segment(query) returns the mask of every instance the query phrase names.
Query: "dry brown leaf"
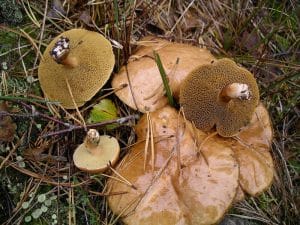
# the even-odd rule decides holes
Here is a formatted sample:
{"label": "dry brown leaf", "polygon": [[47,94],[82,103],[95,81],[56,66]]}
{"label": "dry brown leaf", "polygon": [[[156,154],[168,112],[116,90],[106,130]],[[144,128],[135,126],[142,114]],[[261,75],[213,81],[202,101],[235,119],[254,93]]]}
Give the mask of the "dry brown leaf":
{"label": "dry brown leaf", "polygon": [[[17,126],[16,125],[13,121],[11,117],[6,115],[7,116],[0,115],[0,142],[9,142],[13,141]],[[8,107],[6,103],[5,102],[1,102],[3,103],[0,103],[0,113],[3,112],[8,112]]]}

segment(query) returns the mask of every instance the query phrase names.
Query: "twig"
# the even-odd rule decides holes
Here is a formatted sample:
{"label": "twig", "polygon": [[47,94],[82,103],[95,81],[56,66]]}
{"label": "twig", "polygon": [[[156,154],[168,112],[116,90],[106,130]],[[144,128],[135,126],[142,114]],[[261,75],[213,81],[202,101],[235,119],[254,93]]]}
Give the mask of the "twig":
{"label": "twig", "polygon": [[[6,166],[11,167],[16,170],[26,175],[40,180],[40,182],[46,183],[49,184],[56,186],[61,185],[59,186],[70,187],[76,187],[91,183],[91,181],[90,179],[83,181],[79,183],[62,183],[51,180],[50,178],[40,174],[34,172],[24,168],[22,168],[18,166],[14,163],[8,160],[4,162]],[[4,160],[5,158],[1,156],[0,155],[0,160]]]}
{"label": "twig", "polygon": [[4,111],[1,111],[0,113],[0,117],[5,116],[17,117],[24,118],[28,118],[41,117],[43,118],[54,122],[65,126],[67,127],[74,126],[67,123],[66,123],[57,119],[47,115],[35,110],[35,109],[29,106],[25,106],[32,110],[32,113],[12,113]]}
{"label": "twig", "polygon": [[[87,124],[86,127],[87,128],[91,128],[100,127],[106,125],[115,123],[122,124],[128,121],[129,120],[134,119],[138,119],[139,117],[139,115],[135,114],[133,115],[132,115],[116,119],[112,120],[108,120],[103,122],[91,124]],[[60,135],[64,133],[70,132],[76,130],[85,129],[85,127],[81,125],[69,125],[71,126],[67,129],[65,129],[53,132],[50,132],[43,135],[41,136],[44,138],[57,135]]]}
{"label": "twig", "polygon": [[69,127],[71,125],[68,123],[66,123],[55,118],[42,113],[38,111],[32,106],[28,105],[23,102],[20,102],[21,105],[29,110],[33,111],[32,112],[32,116],[37,116],[37,117],[39,116],[44,118],[45,119],[50,120],[56,123]]}
{"label": "twig", "polygon": [[17,101],[17,100],[29,102],[33,102],[46,103],[58,104],[60,102],[51,101],[40,99],[35,99],[31,98],[31,99],[26,97],[12,96],[0,96],[0,100],[13,101]]}
{"label": "twig", "polygon": [[13,154],[22,143],[24,138],[24,134],[22,137],[14,147],[9,153],[6,157],[5,159],[4,157],[0,165],[0,171],[4,165],[5,163],[6,165],[6,163]]}

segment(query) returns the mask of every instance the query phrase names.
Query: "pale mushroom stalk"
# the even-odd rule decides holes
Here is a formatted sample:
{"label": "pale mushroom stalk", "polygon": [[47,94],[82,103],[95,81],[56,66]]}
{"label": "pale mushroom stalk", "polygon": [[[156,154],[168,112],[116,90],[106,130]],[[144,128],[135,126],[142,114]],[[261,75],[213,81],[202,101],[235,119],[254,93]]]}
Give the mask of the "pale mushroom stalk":
{"label": "pale mushroom stalk", "polygon": [[100,140],[100,136],[98,131],[94,129],[90,129],[88,132],[86,137],[84,141],[85,146],[88,152],[89,151],[92,155],[94,151],[97,150],[98,145],[99,147]]}
{"label": "pale mushroom stalk", "polygon": [[252,99],[251,98],[252,93],[251,92],[248,85],[243,83],[232,83],[227,85],[221,90],[221,91],[219,96],[221,101],[226,102],[228,102],[233,99],[248,100]]}
{"label": "pale mushroom stalk", "polygon": [[67,37],[63,37],[63,36],[59,38],[50,52],[50,54],[55,61],[59,64],[61,64],[67,67],[74,68],[77,66],[78,66],[78,59],[69,55],[70,51],[70,41]]}

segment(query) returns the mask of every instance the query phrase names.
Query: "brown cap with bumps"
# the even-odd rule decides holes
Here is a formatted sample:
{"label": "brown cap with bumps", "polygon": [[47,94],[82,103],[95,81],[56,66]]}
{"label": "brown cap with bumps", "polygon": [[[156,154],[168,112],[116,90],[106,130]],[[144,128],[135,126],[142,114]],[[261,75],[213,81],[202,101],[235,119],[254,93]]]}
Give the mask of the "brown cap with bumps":
{"label": "brown cap with bumps", "polygon": [[217,132],[222,136],[227,137],[236,135],[242,127],[246,126],[250,121],[257,105],[259,101],[259,90],[255,78],[250,72],[243,68],[236,65],[232,60],[226,59],[222,59],[207,65],[201,66],[191,72],[181,86],[180,99],[180,103],[183,108],[185,115],[187,119],[194,122],[196,127],[202,130],[207,131],[211,129],[216,125]]}
{"label": "brown cap with bumps", "polygon": [[[69,88],[71,90],[73,97],[77,106],[82,106],[87,101],[91,99],[103,86],[109,78],[114,66],[115,61],[114,56],[110,42],[98,33],[82,29],[73,29],[63,33],[55,38],[47,47],[43,55],[43,59],[39,65],[38,74],[41,87],[47,97],[53,101],[59,101],[66,108],[75,108]],[[68,89],[67,81],[70,84]]]}

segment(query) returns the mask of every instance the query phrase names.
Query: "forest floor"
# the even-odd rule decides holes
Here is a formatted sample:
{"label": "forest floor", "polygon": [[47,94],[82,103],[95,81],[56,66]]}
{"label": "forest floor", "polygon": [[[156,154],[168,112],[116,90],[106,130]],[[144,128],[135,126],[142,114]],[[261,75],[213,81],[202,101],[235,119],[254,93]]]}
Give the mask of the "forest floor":
{"label": "forest floor", "polygon": [[[67,30],[80,27],[103,33],[114,45],[114,51],[116,58],[115,73],[126,63],[138,40],[147,35],[154,35],[167,40],[208,48],[217,58],[229,57],[246,68],[254,74],[259,85],[261,101],[265,104],[271,116],[274,132],[274,140],[272,144],[272,155],[275,163],[276,173],[273,184],[266,192],[257,197],[251,197],[237,204],[229,211],[223,224],[278,224],[295,225],[299,223],[300,198],[300,145],[299,141],[300,117],[299,101],[300,97],[300,1],[292,0],[277,1],[273,0],[252,1],[248,0],[229,1],[175,0],[123,0],[88,0],[48,0],[0,0],[0,113],[9,113],[11,119],[6,119],[1,115],[0,127],[6,126],[7,130],[0,129],[0,135],[4,136],[0,142],[0,224],[121,224],[110,211],[102,191],[106,183],[107,175],[89,175],[74,168],[72,154],[77,145],[82,143],[85,133],[83,129],[73,130],[57,135],[44,136],[61,128],[60,123],[82,126],[80,115],[87,121],[90,115],[90,108],[102,98],[109,98],[116,105],[119,118],[137,113],[125,105],[114,95],[110,88],[110,82],[90,101],[80,110],[80,114],[75,110],[66,110],[58,105],[45,100],[37,78],[37,71],[41,57],[47,45],[54,37]],[[108,130],[103,126],[98,128],[101,133],[107,133],[118,138],[121,145],[121,156],[125,155],[128,147],[135,142],[134,128],[135,121],[128,121],[119,129]]]}

